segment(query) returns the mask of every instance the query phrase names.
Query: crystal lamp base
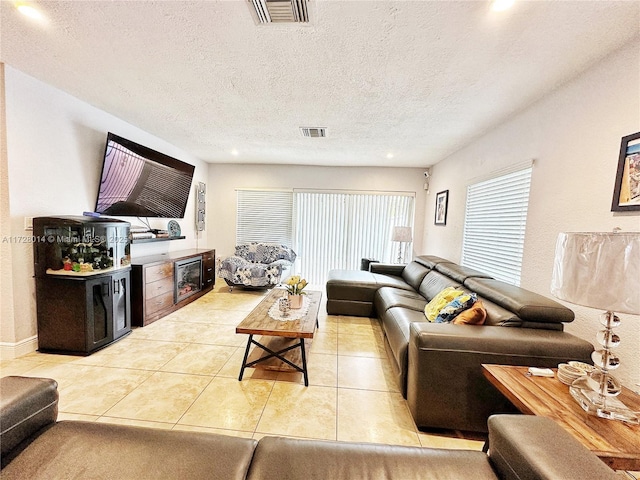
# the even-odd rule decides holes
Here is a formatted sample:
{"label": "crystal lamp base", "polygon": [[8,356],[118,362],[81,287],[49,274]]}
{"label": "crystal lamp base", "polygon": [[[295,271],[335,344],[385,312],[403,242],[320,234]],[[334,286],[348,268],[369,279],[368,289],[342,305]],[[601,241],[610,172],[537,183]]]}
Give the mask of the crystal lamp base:
{"label": "crystal lamp base", "polygon": [[614,420],[618,420],[632,424],[640,424],[640,419],[637,414],[624,405],[621,401],[614,397],[602,395],[599,391],[592,389],[584,376],[574,381],[569,390],[572,396],[587,413],[593,415],[603,418]]}

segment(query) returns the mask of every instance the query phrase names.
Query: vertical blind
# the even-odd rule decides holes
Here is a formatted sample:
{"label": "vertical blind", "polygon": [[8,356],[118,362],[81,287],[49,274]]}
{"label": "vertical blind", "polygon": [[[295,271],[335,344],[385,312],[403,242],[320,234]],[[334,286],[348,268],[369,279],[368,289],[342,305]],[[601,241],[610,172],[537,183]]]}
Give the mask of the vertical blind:
{"label": "vertical blind", "polygon": [[520,285],[520,280],[532,168],[531,167],[468,186],[463,239],[462,265],[488,273],[497,279],[516,285]]}
{"label": "vertical blind", "polygon": [[237,190],[236,244],[251,242],[273,242],[291,246],[293,242],[293,191],[246,190]]}
{"label": "vertical blind", "polygon": [[293,270],[303,275],[312,283],[320,284],[325,282],[330,269],[358,269],[362,258],[372,258],[385,262],[391,261],[394,252],[391,237],[393,226],[409,226],[413,228],[414,206],[414,198],[412,194],[387,194],[311,192],[294,192],[294,203],[295,219],[294,248],[299,255]]}

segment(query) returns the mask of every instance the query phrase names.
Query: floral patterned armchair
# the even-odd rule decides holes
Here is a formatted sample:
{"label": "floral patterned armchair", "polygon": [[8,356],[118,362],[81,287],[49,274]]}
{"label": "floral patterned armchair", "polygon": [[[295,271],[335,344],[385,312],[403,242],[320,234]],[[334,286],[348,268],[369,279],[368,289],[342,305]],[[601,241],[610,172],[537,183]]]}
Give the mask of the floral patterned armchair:
{"label": "floral patterned armchair", "polygon": [[266,243],[252,242],[238,245],[235,249],[235,255],[227,258],[221,263],[219,277],[224,278],[231,291],[234,286],[238,286],[258,288],[270,288],[280,283],[283,270],[294,262],[297,254],[287,246],[275,243]]}

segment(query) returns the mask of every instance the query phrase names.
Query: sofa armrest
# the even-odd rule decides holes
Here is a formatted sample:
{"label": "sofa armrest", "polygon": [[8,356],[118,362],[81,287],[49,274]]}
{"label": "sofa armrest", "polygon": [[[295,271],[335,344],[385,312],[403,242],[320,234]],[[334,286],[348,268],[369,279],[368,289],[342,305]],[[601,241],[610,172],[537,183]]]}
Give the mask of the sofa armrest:
{"label": "sofa armrest", "polygon": [[486,420],[493,413],[511,413],[516,411],[509,401],[488,382],[482,373],[482,364],[490,364],[553,367],[569,360],[589,361],[593,346],[589,343],[565,332],[548,330],[509,327],[460,325],[421,322],[411,324],[408,352],[407,399],[410,410],[418,426],[478,431],[486,431]]}
{"label": "sofa armrest", "polygon": [[284,269],[290,266],[291,266],[292,263],[290,261],[282,259],[279,259],[267,265],[272,266],[277,266],[281,268],[282,269]]}
{"label": "sofa armrest", "polygon": [[10,376],[0,378],[0,390],[1,394],[0,401],[0,439],[2,462],[3,467],[11,457],[10,453],[21,443],[39,432],[47,426],[56,422],[58,410],[58,397],[57,384],[53,379]]}
{"label": "sofa armrest", "polygon": [[619,478],[616,474],[591,452],[551,419],[542,417],[519,415],[499,415],[490,417],[488,421],[489,437],[489,457],[500,478],[506,480],[537,479],[541,480],[598,478],[602,480]]}
{"label": "sofa armrest", "polygon": [[401,277],[406,264],[395,264],[375,263],[371,263],[368,270],[372,273],[382,274]]}

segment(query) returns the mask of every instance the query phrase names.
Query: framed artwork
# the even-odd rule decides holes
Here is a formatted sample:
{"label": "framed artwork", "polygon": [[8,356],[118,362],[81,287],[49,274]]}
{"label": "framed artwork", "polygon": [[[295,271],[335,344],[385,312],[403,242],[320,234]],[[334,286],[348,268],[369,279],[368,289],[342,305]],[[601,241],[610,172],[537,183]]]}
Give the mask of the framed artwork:
{"label": "framed artwork", "polygon": [[634,134],[622,137],[619,158],[612,202],[611,211],[640,211],[640,132]]}
{"label": "framed artwork", "polygon": [[436,197],[435,218],[435,225],[446,225],[447,212],[448,208],[448,197],[449,191],[445,190],[437,193]]}

